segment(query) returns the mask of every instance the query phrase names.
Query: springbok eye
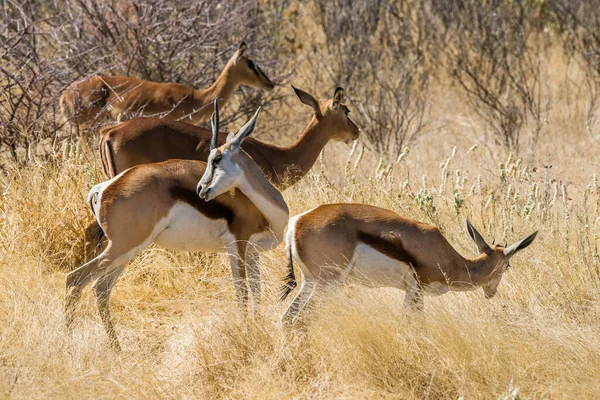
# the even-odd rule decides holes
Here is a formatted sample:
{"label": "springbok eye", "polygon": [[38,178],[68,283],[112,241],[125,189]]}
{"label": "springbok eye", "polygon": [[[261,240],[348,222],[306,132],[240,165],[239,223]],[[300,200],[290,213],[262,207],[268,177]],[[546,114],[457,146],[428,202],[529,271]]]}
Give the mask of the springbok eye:
{"label": "springbok eye", "polygon": [[351,112],[348,107],[345,107],[344,110],[345,114],[347,115]]}
{"label": "springbok eye", "polygon": [[249,68],[254,70],[255,68],[255,63],[254,65],[253,61],[249,60],[247,65],[248,65]]}
{"label": "springbok eye", "polygon": [[213,165],[215,165],[221,160],[222,156],[222,155],[219,154],[214,157],[212,161]]}

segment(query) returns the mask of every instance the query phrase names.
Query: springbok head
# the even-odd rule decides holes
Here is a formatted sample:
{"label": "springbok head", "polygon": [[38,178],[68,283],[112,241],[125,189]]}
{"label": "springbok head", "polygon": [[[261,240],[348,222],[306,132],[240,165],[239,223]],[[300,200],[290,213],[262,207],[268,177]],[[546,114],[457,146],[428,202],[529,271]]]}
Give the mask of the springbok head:
{"label": "springbok head", "polygon": [[480,255],[485,255],[490,271],[488,277],[482,287],[485,297],[489,299],[495,295],[499,284],[505,271],[510,267],[510,260],[513,255],[529,246],[533,241],[538,233],[537,231],[522,239],[510,245],[495,245],[489,246],[485,241],[482,236],[467,218],[466,223],[468,233],[475,243]]}
{"label": "springbok head", "polygon": [[253,87],[269,90],[273,89],[275,85],[252,59],[248,57],[245,53],[247,47],[244,41],[242,42],[230,60],[232,67],[232,72],[238,79],[240,83]]}
{"label": "springbok head", "polygon": [[217,105],[218,97],[214,102],[215,109],[211,119],[212,135],[210,152],[205,172],[197,186],[197,192],[200,198],[209,201],[222,194],[239,186],[244,178],[245,180],[244,171],[254,168],[258,168],[250,157],[241,148],[242,142],[251,134],[255,127],[260,108],[260,106],[254,115],[236,134],[230,133],[227,138],[226,143],[219,147],[218,142],[219,118]]}
{"label": "springbok head", "polygon": [[323,124],[328,131],[332,132],[332,139],[349,143],[354,140],[358,139],[359,133],[359,129],[349,116],[350,110],[343,102],[344,98],[344,89],[340,87],[336,88],[332,99],[317,100],[311,95],[303,91],[292,86],[296,94],[301,102],[309,106],[313,109],[315,118],[319,124]]}

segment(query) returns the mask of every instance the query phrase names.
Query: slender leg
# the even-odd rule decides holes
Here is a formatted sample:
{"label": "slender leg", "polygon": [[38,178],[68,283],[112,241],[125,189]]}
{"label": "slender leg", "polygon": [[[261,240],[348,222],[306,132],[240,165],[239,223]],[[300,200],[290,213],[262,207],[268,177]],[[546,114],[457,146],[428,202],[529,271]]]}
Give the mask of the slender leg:
{"label": "slender leg", "polygon": [[85,230],[85,261],[92,257],[92,255],[96,255],[98,251],[102,249],[102,238],[104,235],[102,230],[95,219]]}
{"label": "slender leg", "polygon": [[100,316],[110,339],[112,345],[115,349],[119,350],[119,345],[110,316],[109,308],[108,304],[112,288],[128,261],[144,249],[145,245],[136,247],[131,245],[123,246],[116,248],[110,240],[107,246],[103,253],[88,263],[68,274],[66,282],[65,321],[68,328],[72,329],[75,307],[80,295],[82,289],[93,280],[96,280],[92,288],[95,293]]}
{"label": "slender leg", "polygon": [[246,244],[241,241],[229,243],[226,247],[229,255],[233,281],[236,292],[236,298],[240,306],[244,309],[246,309],[248,298],[248,288],[246,280],[246,273],[244,260],[245,256]]}
{"label": "slender leg", "polygon": [[260,302],[261,296],[260,268],[260,254],[255,247],[250,244],[247,248],[246,255],[246,267],[248,271],[248,278],[250,290],[252,294],[253,300],[256,305]]}
{"label": "slender leg", "polygon": [[101,319],[109,337],[111,346],[117,351],[120,351],[121,349],[110,315],[109,302],[112,289],[116,281],[122,272],[127,262],[125,262],[114,268],[113,268],[95,282],[92,288],[96,297],[97,305]]}
{"label": "slender leg", "polygon": [[404,307],[417,311],[422,312],[424,309],[423,293],[421,288],[418,284],[414,284],[408,291],[407,289],[404,302]]}
{"label": "slender leg", "polygon": [[282,322],[285,324],[290,324],[296,319],[298,315],[306,305],[314,293],[317,283],[313,278],[311,274],[305,272],[303,282],[298,293],[287,309],[284,313],[282,317]]}
{"label": "slender leg", "polygon": [[103,254],[74,270],[67,275],[66,282],[65,311],[65,324],[68,330],[72,330],[72,326],[73,322],[76,305],[80,297],[81,291],[84,287],[92,281],[96,272],[103,261]]}

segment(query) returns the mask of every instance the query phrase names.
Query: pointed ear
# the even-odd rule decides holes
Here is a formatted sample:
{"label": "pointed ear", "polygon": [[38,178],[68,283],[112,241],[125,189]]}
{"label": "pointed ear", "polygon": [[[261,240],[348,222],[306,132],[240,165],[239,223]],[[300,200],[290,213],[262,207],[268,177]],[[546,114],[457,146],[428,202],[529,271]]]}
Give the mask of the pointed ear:
{"label": "pointed ear", "polygon": [[539,232],[537,231],[519,241],[505,248],[504,251],[505,256],[510,257],[511,257],[516,253],[521,250],[529,246],[533,241]]}
{"label": "pointed ear", "polygon": [[318,101],[311,95],[301,90],[296,88],[292,85],[292,87],[298,97],[302,103],[311,107],[312,107],[316,115],[319,116],[321,115],[321,112]]}
{"label": "pointed ear", "polygon": [[333,100],[331,105],[331,109],[336,110],[342,102],[344,98],[344,89],[340,87],[337,87],[334,93]]}
{"label": "pointed ear", "polygon": [[253,117],[245,124],[231,140],[232,145],[237,146],[241,146],[242,142],[252,133],[256,126],[257,120],[261,107],[259,107],[256,111]]}
{"label": "pointed ear", "polygon": [[236,52],[237,57],[239,57],[243,56],[246,50],[247,46],[245,42],[243,41],[242,41],[239,46],[237,51]]}
{"label": "pointed ear", "polygon": [[467,230],[470,236],[475,243],[477,247],[480,254],[487,252],[490,248],[485,241],[482,236],[474,227],[467,218],[466,220],[466,224]]}

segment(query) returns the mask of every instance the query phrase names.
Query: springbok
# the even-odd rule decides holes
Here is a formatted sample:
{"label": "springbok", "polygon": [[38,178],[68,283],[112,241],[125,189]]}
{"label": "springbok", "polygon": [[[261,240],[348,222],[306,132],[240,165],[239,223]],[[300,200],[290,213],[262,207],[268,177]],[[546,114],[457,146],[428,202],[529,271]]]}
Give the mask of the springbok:
{"label": "springbok", "polygon": [[[289,216],[288,208],[281,194],[265,179],[257,164],[239,147],[254,128],[258,113],[234,135],[230,135],[224,145],[218,147],[217,140],[218,113],[216,109],[212,123],[214,132],[208,163],[190,160],[173,160],[160,163],[135,166],[107,181],[97,185],[89,192],[88,201],[95,217],[108,238],[108,245],[100,255],[67,275],[66,282],[65,321],[68,328],[72,329],[75,307],[82,289],[92,281],[100,316],[113,346],[118,349],[119,345],[109,311],[109,299],[112,288],[127,263],[153,242],[170,249],[185,251],[215,252],[226,251],[229,255],[237,300],[244,306],[248,299],[248,283],[254,297],[260,296],[260,288],[257,252],[273,248],[281,241]],[[249,282],[246,282],[246,267],[248,271]]]}
{"label": "springbok", "polygon": [[456,252],[436,227],[402,217],[392,211],[364,204],[329,204],[320,206],[290,219],[286,239],[289,256],[289,272],[282,290],[282,301],[295,288],[296,282],[293,267],[293,259],[300,267],[305,278],[299,292],[281,318],[285,322],[292,322],[305,306],[317,288],[339,284],[349,278],[361,284],[372,287],[395,287],[406,291],[405,305],[423,310],[423,292],[434,295],[441,295],[449,291],[467,291],[482,287],[486,298],[493,297],[512,256],[532,243],[538,231],[509,246],[488,246],[483,238],[467,219],[467,230],[476,245],[480,255],[473,259],[464,258]]}
{"label": "springbok", "polygon": [[138,116],[157,116],[171,120],[180,120],[197,125],[207,120],[212,110],[210,106],[216,97],[221,97],[220,109],[224,106],[238,86],[244,85],[271,90],[275,86],[265,74],[249,57],[245,56],[246,44],[242,42],[217,79],[211,86],[205,89],[194,89],[180,84],[151,82],[125,76],[93,76],[71,84],[60,98],[61,109],[66,118],[75,118],[78,125],[82,125],[106,117],[115,120],[123,120]]}
{"label": "springbok", "polygon": [[[317,159],[324,146],[331,140],[349,142],[358,138],[359,129],[349,117],[349,108],[343,103],[344,91],[341,87],[336,88],[332,99],[317,100],[311,95],[292,86],[300,101],[313,109],[314,115],[302,134],[291,146],[279,147],[250,138],[244,142],[243,148],[263,170],[267,178],[280,189],[284,189],[292,185],[306,175]],[[111,177],[135,165],[165,161],[169,159],[183,159],[206,160],[210,150],[211,134],[209,130],[183,123],[152,118],[142,118],[127,121],[105,131],[100,140],[101,159],[106,176]],[[226,133],[219,133],[218,144],[224,144]]]}
{"label": "springbok", "polygon": [[[300,101],[313,109],[314,115],[302,134],[290,147],[278,147],[250,138],[244,141],[242,147],[252,158],[263,171],[265,175],[279,190],[283,190],[299,181],[310,169],[327,143],[331,140],[349,142],[358,138],[359,129],[349,117],[349,109],[343,102],[344,90],[338,87],[335,91],[332,99],[317,100],[311,95],[297,88],[293,88]],[[169,159],[182,159],[207,160],[210,149],[211,138],[209,130],[183,123],[150,118],[140,118],[124,122],[108,130],[102,135],[100,143],[101,158],[105,173],[110,178],[135,165],[165,161]],[[101,232],[98,225],[94,222],[85,229],[86,255],[93,254],[101,238]],[[225,134],[219,134],[218,143],[225,144]]]}

